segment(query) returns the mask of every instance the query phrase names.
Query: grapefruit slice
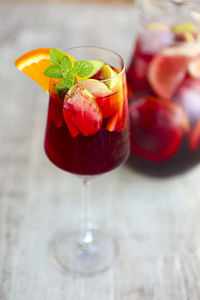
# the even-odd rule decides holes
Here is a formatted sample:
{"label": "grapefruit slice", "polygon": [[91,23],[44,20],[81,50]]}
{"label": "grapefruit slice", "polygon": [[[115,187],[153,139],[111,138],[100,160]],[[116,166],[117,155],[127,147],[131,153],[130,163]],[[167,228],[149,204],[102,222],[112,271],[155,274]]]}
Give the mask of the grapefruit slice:
{"label": "grapefruit slice", "polygon": [[[174,155],[178,150],[181,144],[184,130],[186,130],[182,128],[190,126],[183,112],[179,109],[177,105],[166,100],[154,97],[143,97],[130,103],[130,117],[131,139],[131,149],[132,153],[149,160],[156,161],[163,161],[168,159]],[[186,122],[187,126],[183,124]]]}
{"label": "grapefruit slice", "polygon": [[[50,56],[50,48],[40,48],[28,52],[24,54],[15,61],[15,65],[19,70],[23,72],[38,84],[47,92],[49,91],[49,78],[47,77],[43,74],[46,68],[50,66],[51,65]],[[71,59],[72,63],[76,60],[75,59],[66,53],[63,53],[66,55]]]}
{"label": "grapefruit slice", "polygon": [[155,56],[152,60],[149,65],[148,72],[148,79],[151,86],[155,93],[159,96],[166,99],[170,99],[176,90],[179,85],[183,80],[187,72],[187,68],[189,63],[197,54],[199,50],[195,48],[172,47],[166,49],[160,53]]}

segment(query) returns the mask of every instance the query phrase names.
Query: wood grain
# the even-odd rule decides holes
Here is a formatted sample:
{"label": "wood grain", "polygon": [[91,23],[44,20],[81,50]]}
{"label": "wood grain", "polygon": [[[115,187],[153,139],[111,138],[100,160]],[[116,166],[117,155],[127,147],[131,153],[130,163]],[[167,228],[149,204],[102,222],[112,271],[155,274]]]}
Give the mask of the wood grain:
{"label": "wood grain", "polygon": [[59,229],[65,228],[69,230],[77,226],[79,222],[80,192],[79,181],[76,177],[58,170],[46,158],[43,149],[43,141],[48,98],[35,84],[14,68],[13,61],[21,54],[33,48],[54,46],[62,49],[80,44],[92,44],[114,49],[128,60],[130,56],[137,26],[137,15],[131,6],[96,6],[71,4],[65,5],[0,3],[0,41],[1,45],[0,64],[0,104],[0,267],[0,300],[7,300],[73,300],[200,300],[200,192],[199,187],[200,165],[190,172],[179,177],[160,180],[143,176],[135,172],[126,165],[112,173],[96,178],[93,183],[93,220],[101,229],[111,233],[117,240],[120,250],[115,266],[104,274],[89,278],[75,277],[61,274],[52,267],[48,259],[47,248],[48,242]]}

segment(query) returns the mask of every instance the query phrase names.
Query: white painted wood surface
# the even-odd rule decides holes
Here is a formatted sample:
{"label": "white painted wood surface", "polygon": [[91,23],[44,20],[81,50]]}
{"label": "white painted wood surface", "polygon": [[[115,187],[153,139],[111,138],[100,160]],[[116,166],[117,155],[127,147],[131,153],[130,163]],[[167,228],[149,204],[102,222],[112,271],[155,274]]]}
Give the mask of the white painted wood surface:
{"label": "white painted wood surface", "polygon": [[46,95],[32,82],[14,68],[13,62],[16,57],[29,50],[40,47],[53,47],[63,48],[83,44],[99,45],[116,50],[128,59],[131,51],[136,19],[131,7],[91,6],[40,4],[35,5],[0,3],[0,163],[0,300],[146,300],[200,300],[200,165],[185,175],[173,178],[160,180],[143,176],[124,166],[114,172],[95,179],[93,185],[93,220],[99,227],[115,236],[120,246],[120,252],[116,264],[110,271],[92,278],[84,278],[62,275],[53,268],[49,262],[47,254],[47,245],[52,236],[61,228],[71,229],[78,226],[80,200],[79,179],[54,167],[45,156],[43,149],[43,141],[48,99]]}

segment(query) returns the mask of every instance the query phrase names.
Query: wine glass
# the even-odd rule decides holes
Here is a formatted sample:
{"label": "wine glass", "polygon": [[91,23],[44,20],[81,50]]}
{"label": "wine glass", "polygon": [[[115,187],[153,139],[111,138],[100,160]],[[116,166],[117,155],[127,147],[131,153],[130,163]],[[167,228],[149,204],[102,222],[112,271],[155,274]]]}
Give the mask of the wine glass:
{"label": "wine glass", "polygon": [[65,50],[65,52],[77,59],[82,59],[91,60],[100,65],[104,65],[104,77],[102,77],[102,71],[99,70],[92,78],[84,80],[78,80],[72,93],[65,94],[63,91],[57,95],[54,88],[50,88],[49,104],[44,146],[46,154],[52,163],[65,171],[75,174],[80,177],[82,184],[82,205],[84,217],[84,221],[80,224],[80,229],[69,232],[64,232],[57,234],[55,238],[50,244],[50,258],[54,265],[60,270],[64,272],[69,272],[82,275],[89,275],[104,271],[113,263],[116,256],[116,243],[108,234],[92,228],[89,218],[90,213],[90,187],[91,179],[95,176],[112,170],[118,167],[126,161],[129,155],[129,134],[127,94],[125,68],[124,61],[117,53],[103,48],[93,47],[76,47]]}

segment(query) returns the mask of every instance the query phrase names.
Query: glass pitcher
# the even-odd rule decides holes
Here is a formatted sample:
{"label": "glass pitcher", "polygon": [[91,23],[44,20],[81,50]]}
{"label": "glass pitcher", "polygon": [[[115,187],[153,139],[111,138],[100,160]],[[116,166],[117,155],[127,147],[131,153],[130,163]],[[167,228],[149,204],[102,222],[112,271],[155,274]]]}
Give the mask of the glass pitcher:
{"label": "glass pitcher", "polygon": [[139,32],[134,45],[135,48],[127,73],[129,96],[131,139],[131,150],[132,154],[129,161],[130,165],[139,170],[147,174],[159,176],[167,176],[179,174],[197,165],[200,161],[200,1],[166,0],[138,0],[137,5],[140,11],[140,21]]}

